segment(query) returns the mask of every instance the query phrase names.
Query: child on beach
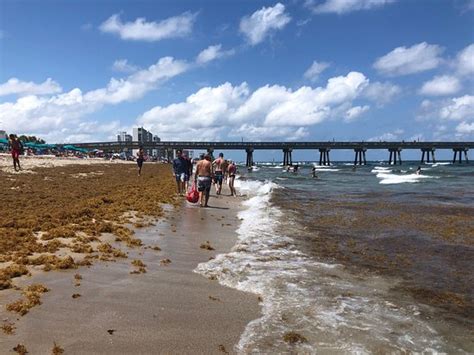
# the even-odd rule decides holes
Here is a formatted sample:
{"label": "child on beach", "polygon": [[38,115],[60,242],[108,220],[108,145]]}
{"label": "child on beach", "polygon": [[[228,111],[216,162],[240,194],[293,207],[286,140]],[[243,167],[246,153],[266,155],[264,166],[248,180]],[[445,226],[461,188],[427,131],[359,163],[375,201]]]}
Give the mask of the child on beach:
{"label": "child on beach", "polygon": [[21,153],[22,144],[14,134],[10,134],[9,137],[9,142],[11,149],[12,158],[15,171],[21,170],[20,161],[19,162],[19,157]]}

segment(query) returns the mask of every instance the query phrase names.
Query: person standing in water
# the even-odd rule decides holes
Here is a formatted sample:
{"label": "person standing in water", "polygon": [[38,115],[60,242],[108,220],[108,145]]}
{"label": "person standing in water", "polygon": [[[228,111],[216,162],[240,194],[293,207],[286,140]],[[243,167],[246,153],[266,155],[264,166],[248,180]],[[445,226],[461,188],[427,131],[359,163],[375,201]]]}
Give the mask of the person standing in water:
{"label": "person standing in water", "polygon": [[144,162],[144,152],[143,148],[139,148],[139,150],[137,154],[137,160],[138,172],[138,176],[141,176],[142,167]]}
{"label": "person standing in water", "polygon": [[196,167],[195,178],[195,182],[197,185],[200,197],[200,207],[208,207],[208,203],[210,192],[212,180],[212,167],[211,158],[208,153],[202,160],[198,161]]}
{"label": "person standing in water", "polygon": [[223,180],[224,174],[223,168],[224,164],[224,157],[223,153],[219,153],[219,157],[215,160],[212,163],[212,165],[215,169],[215,173],[216,191],[217,195],[220,195],[222,187]]}
{"label": "person standing in water", "polygon": [[21,170],[20,161],[19,162],[19,157],[21,153],[22,144],[14,134],[10,134],[9,137],[10,142],[9,142],[11,149],[11,153],[13,161],[14,169],[16,171]]}
{"label": "person standing in water", "polygon": [[228,181],[231,194],[231,196],[237,196],[236,191],[234,185],[235,178],[237,170],[237,168],[233,161],[231,159],[227,168],[228,174]]}

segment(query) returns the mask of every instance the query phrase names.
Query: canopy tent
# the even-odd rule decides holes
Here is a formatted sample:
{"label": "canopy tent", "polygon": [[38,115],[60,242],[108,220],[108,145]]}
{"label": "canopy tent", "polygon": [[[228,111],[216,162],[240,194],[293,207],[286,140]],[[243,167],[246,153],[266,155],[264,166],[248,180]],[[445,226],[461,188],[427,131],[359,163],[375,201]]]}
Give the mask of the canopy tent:
{"label": "canopy tent", "polygon": [[64,148],[62,149],[75,151],[83,153],[88,153],[89,151],[87,149],[76,147],[73,145],[66,145],[62,147]]}

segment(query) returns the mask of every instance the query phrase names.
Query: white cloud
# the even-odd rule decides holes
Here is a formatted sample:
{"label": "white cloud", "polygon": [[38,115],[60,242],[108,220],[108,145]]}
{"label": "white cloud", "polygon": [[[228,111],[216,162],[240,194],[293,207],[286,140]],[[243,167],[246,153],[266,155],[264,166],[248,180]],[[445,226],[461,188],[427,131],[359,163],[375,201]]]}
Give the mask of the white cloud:
{"label": "white cloud", "polygon": [[238,127],[234,128],[229,134],[230,137],[245,137],[246,140],[258,141],[267,140],[273,140],[278,137],[285,139],[283,140],[294,141],[309,136],[309,130],[305,127],[300,127],[296,129],[293,127],[269,126],[258,126],[251,124],[245,123]]}
{"label": "white cloud", "polygon": [[204,131],[207,137],[212,133],[214,140],[227,135],[241,136],[243,132],[248,131],[245,137],[250,136],[254,139],[266,137],[285,139],[294,138],[296,130],[298,137],[303,137],[307,132],[306,127],[320,123],[327,119],[340,117],[341,106],[347,110],[352,101],[359,97],[364,88],[368,84],[368,80],[362,73],[352,72],[347,75],[329,79],[326,86],[314,88],[304,86],[294,91],[287,87],[276,85],[271,86],[266,85],[251,92],[246,82],[236,86],[226,83],[216,87],[206,87],[189,96],[184,102],[176,103],[164,107],[158,106],[146,112],[137,119],[137,124],[147,126],[153,131],[159,132],[164,139],[185,139],[202,140],[202,136],[193,135]]}
{"label": "white cloud", "polygon": [[390,102],[397,96],[402,92],[400,86],[392,84],[388,82],[380,83],[382,82],[375,82],[370,84],[364,89],[363,96],[368,99],[375,102],[380,106],[384,105]]}
{"label": "white cloud", "polygon": [[474,96],[470,95],[464,95],[464,96],[450,99],[446,104],[442,106],[439,112],[440,117],[444,119],[456,120],[460,120],[468,118],[474,119]]}
{"label": "white cloud", "polygon": [[127,73],[131,73],[137,71],[139,68],[136,66],[127,62],[129,61],[126,59],[120,59],[118,60],[117,60],[113,63],[112,68],[114,71]]}
{"label": "white cloud", "polygon": [[465,122],[461,122],[456,128],[456,130],[458,133],[465,134],[474,134],[474,122],[469,124],[470,123]]}
{"label": "white cloud", "polygon": [[61,86],[50,78],[46,79],[43,83],[37,84],[33,82],[27,82],[21,81],[16,78],[11,78],[6,82],[0,85],[0,96],[13,95],[44,95],[58,93],[62,91]]}
{"label": "white cloud", "polygon": [[146,22],[146,18],[138,18],[133,22],[122,23],[119,14],[115,14],[101,24],[99,28],[103,32],[115,34],[119,35],[123,40],[150,41],[159,41],[165,39],[172,38],[185,37],[191,33],[197,14],[186,12],[180,15],[168,18],[159,22]]}
{"label": "white cloud", "polygon": [[457,70],[461,75],[465,75],[474,74],[474,44],[471,44],[458,53],[457,58]]}
{"label": "white cloud", "polygon": [[377,70],[381,73],[389,76],[406,75],[424,71],[436,68],[442,62],[442,58],[440,56],[444,49],[437,45],[431,45],[423,41],[422,43],[416,44],[408,48],[406,47],[398,47],[387,54],[377,59],[373,66]]}
{"label": "white cloud", "polygon": [[420,118],[432,118],[445,121],[450,120],[456,121],[465,120],[471,121],[474,120],[474,96],[470,95],[463,95],[465,96],[456,97],[448,99],[435,101],[423,100],[420,106],[420,112],[418,116]]}
{"label": "white cloud", "polygon": [[259,10],[255,12],[250,16],[243,17],[240,22],[240,31],[246,36],[247,40],[251,45],[255,45],[263,41],[268,35],[277,30],[281,30],[291,21],[291,17],[285,13],[285,5],[278,3],[273,7],[263,7]]}
{"label": "white cloud", "polygon": [[205,64],[216,59],[224,57],[233,55],[236,51],[232,49],[225,51],[222,50],[222,45],[220,44],[216,44],[218,45],[212,45],[200,52],[195,61],[199,64]]}
{"label": "white cloud", "polygon": [[397,129],[392,132],[387,132],[382,134],[378,136],[372,137],[368,139],[369,142],[386,141],[396,141],[400,140],[400,134],[401,136],[404,132],[404,130],[402,129]]}
{"label": "white cloud", "polygon": [[353,11],[362,10],[368,10],[381,7],[387,4],[395,2],[397,0],[326,0],[325,2],[315,5],[313,1],[309,1],[308,4],[314,13],[334,13],[341,14],[348,13]]}
{"label": "white cloud", "polygon": [[352,122],[354,121],[364,113],[368,111],[370,108],[370,106],[366,105],[362,106],[356,106],[351,108],[346,111],[344,121],[347,122]]}
{"label": "white cloud", "polygon": [[461,88],[460,82],[457,77],[446,75],[441,76],[435,76],[432,80],[425,82],[419,91],[420,94],[425,95],[438,96],[451,95],[457,93]]}
{"label": "white cloud", "polygon": [[330,66],[330,63],[313,61],[312,65],[308,68],[304,74],[304,77],[312,82],[316,82],[318,79],[320,74]]}
{"label": "white cloud", "polygon": [[[154,89],[161,83],[188,70],[189,66],[186,62],[176,60],[170,57],[164,57],[148,68],[136,72],[123,79],[112,78],[106,87],[83,93],[78,87],[68,92],[47,97],[43,96],[32,95],[21,97],[15,102],[0,103],[0,120],[7,131],[26,132],[34,132],[51,135],[60,130],[72,132],[82,123],[81,118],[87,114],[97,111],[105,105],[112,105],[141,98],[148,92]],[[68,140],[66,132],[60,136],[62,140]]]}

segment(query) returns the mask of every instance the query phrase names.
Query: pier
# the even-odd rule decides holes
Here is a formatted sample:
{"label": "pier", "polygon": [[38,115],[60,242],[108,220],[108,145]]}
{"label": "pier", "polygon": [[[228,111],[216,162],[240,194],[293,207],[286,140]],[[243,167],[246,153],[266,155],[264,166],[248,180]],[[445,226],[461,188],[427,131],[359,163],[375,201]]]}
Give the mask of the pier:
{"label": "pier", "polygon": [[422,153],[420,163],[429,162],[435,162],[435,150],[453,150],[453,163],[468,163],[468,150],[474,148],[474,142],[358,142],[341,142],[337,141],[323,142],[207,142],[185,141],[161,141],[159,142],[105,142],[75,143],[74,146],[89,149],[98,149],[110,152],[121,152],[125,149],[137,149],[141,147],[145,149],[158,149],[168,154],[177,149],[205,150],[211,153],[216,150],[244,150],[247,156],[246,165],[250,166],[254,165],[253,154],[255,150],[282,150],[282,165],[292,165],[292,152],[296,150],[310,150],[319,151],[319,165],[330,165],[330,150],[353,150],[355,154],[354,164],[364,165],[367,163],[366,154],[369,150],[387,150],[389,164],[402,164],[402,150],[418,150]]}

